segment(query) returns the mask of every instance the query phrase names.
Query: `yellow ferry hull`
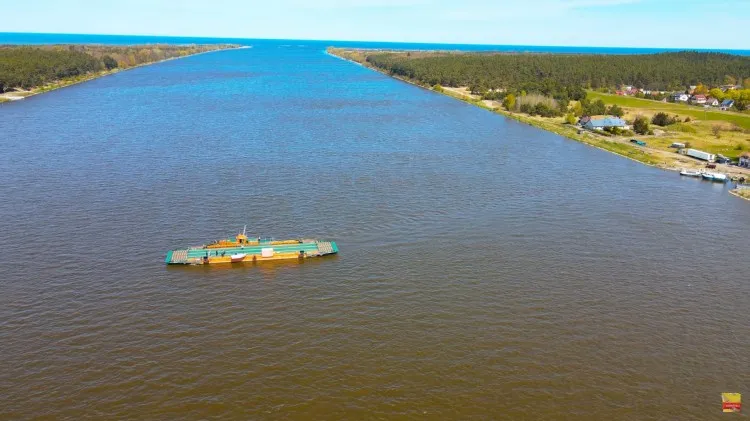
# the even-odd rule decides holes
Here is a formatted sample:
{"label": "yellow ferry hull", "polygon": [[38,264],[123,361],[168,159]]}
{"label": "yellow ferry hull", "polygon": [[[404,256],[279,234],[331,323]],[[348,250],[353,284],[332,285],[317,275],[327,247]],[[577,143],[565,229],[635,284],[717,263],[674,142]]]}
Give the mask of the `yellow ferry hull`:
{"label": "yellow ferry hull", "polygon": [[256,262],[280,260],[301,259],[324,256],[338,253],[338,248],[335,242],[311,240],[258,241],[232,242],[228,240],[208,245],[168,251],[164,263],[171,265],[181,264],[186,265],[227,264],[249,262]]}

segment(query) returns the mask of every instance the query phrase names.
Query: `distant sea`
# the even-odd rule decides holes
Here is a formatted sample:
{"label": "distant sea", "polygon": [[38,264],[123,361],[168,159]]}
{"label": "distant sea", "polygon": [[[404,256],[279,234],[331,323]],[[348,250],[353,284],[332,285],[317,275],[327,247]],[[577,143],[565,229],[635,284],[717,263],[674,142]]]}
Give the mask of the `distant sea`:
{"label": "distant sea", "polygon": [[451,44],[429,43],[407,43],[329,40],[293,40],[229,38],[147,36],[71,34],[20,33],[0,33],[0,44],[30,45],[51,44],[97,44],[126,45],[160,43],[179,44],[205,44],[230,43],[251,46],[261,44],[265,46],[279,45],[284,46],[326,47],[330,46],[414,50],[439,50],[484,51],[577,54],[647,54],[688,50],[710,52],[720,52],[738,55],[750,56],[750,50],[714,49],[668,48],[612,47],[511,45]]}

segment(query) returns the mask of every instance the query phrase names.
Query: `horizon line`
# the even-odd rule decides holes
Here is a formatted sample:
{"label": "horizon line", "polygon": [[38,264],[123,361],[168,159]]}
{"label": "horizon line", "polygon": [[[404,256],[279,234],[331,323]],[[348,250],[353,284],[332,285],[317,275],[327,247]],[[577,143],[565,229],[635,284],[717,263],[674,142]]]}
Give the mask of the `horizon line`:
{"label": "horizon line", "polygon": [[505,44],[483,43],[436,42],[414,41],[390,41],[368,40],[345,40],[325,39],[303,38],[264,38],[230,37],[195,35],[174,35],[152,34],[117,34],[95,33],[51,32],[0,32],[0,34],[51,35],[101,36],[122,37],[137,37],[190,38],[199,38],[219,40],[225,39],[238,40],[283,41],[337,42],[362,43],[401,44],[446,45],[479,46],[520,47],[544,47],[598,49],[606,48],[611,49],[631,49],[654,50],[708,51],[735,51],[750,52],[750,49],[718,48],[663,47],[615,46],[599,46],[565,45],[543,44],[536,45],[528,44]]}

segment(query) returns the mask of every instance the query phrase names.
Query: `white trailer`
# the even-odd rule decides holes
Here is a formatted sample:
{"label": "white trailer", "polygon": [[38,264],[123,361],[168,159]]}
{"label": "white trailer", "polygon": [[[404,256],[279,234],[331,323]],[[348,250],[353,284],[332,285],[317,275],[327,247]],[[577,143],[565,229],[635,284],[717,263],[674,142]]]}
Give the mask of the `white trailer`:
{"label": "white trailer", "polygon": [[716,158],[716,155],[694,149],[687,149],[686,154],[687,155],[692,157],[710,162],[714,162]]}

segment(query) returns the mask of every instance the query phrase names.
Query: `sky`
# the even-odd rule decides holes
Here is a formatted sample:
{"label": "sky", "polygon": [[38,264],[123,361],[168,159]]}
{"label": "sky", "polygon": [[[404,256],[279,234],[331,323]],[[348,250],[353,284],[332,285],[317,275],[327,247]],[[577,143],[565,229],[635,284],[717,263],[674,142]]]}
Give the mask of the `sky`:
{"label": "sky", "polygon": [[3,18],[0,22],[0,32],[148,35],[374,41],[528,45],[740,49],[750,49],[750,0],[384,0],[180,0],[0,0]]}

